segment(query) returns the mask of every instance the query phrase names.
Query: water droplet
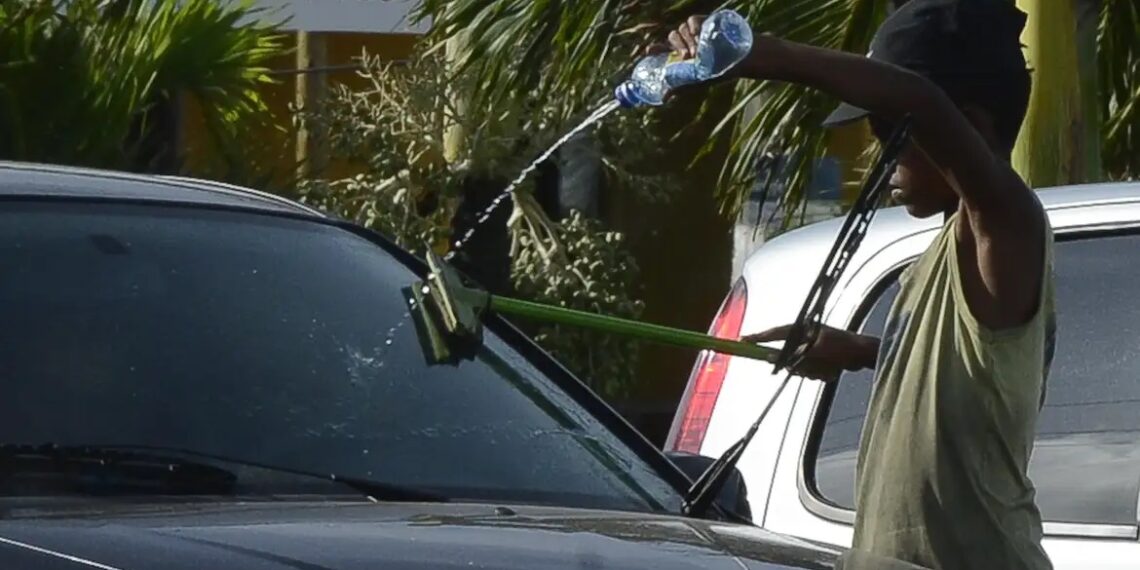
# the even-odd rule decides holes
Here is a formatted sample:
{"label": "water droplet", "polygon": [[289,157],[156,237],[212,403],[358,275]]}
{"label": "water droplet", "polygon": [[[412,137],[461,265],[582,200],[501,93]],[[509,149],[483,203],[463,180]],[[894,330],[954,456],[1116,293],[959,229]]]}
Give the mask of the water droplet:
{"label": "water droplet", "polygon": [[595,110],[576,126],[559,139],[550,147],[524,169],[520,173],[507,187],[503,192],[493,199],[491,203],[483,210],[482,215],[472,229],[468,231],[462,239],[455,242],[453,250],[444,255],[444,261],[449,261],[454,257],[458,250],[463,248],[476,229],[489,220],[489,214],[505,200],[510,197],[515,188],[524,182],[530,174],[537,170],[538,166],[548,159],[562,146],[578,134],[596,123],[620,107],[619,102],[611,101]]}

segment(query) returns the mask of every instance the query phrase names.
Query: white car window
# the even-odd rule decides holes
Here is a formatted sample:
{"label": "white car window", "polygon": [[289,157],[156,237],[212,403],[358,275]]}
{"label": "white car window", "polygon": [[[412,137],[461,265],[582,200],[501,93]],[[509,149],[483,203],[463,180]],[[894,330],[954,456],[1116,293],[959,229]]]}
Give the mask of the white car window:
{"label": "white car window", "polygon": [[[1140,477],[1140,298],[1134,293],[1140,278],[1140,235],[1119,235],[1058,242],[1056,249],[1056,285],[1059,328],[1056,355],[1047,387],[1046,403],[1039,420],[1037,441],[1029,473],[1038,489],[1038,504],[1046,521],[1135,525]],[[824,400],[829,402],[816,454],[806,458],[817,495],[829,504],[847,509],[853,509],[855,457],[871,387],[871,372],[847,373]],[[861,330],[873,334],[880,332],[898,287],[893,283],[872,300]]]}

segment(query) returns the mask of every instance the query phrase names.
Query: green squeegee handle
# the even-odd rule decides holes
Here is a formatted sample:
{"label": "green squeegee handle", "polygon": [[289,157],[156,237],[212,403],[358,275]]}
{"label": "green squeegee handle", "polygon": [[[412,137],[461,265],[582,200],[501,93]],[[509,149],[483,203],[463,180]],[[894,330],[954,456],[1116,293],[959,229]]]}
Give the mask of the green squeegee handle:
{"label": "green squeegee handle", "polygon": [[583,328],[675,346],[712,351],[770,362],[774,362],[779,353],[778,350],[734,340],[722,339],[700,333],[587,312],[491,295],[489,308],[496,312],[539,321]]}

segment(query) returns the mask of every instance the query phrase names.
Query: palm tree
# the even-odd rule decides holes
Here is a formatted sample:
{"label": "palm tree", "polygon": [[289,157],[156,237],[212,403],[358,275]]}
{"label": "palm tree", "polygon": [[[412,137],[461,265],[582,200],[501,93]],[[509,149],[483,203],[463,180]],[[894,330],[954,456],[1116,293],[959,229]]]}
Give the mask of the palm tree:
{"label": "palm tree", "polygon": [[[1134,0],[1016,0],[1032,21],[1024,38],[1038,82],[1015,164],[1033,185],[1135,176],[1140,169],[1140,10]],[[564,2],[552,0],[424,0],[420,15],[433,18],[432,40],[440,45],[468,31],[460,67],[475,70],[482,87],[476,96],[492,101],[513,101],[528,93],[564,92],[585,107],[614,79],[603,71],[629,68],[636,46],[661,37],[666,27],[693,13],[707,12],[718,6],[705,0],[677,0],[667,3],[615,0]],[[729,106],[705,105],[701,112],[717,117],[716,133],[730,133],[730,148],[717,188],[725,212],[736,214],[754,187],[765,157],[783,157],[786,180],[785,208],[792,212],[800,206],[817,160],[829,153],[828,134],[817,126],[835,102],[826,95],[799,87],[769,82],[716,86],[713,91],[733,90]],[[738,10],[764,31],[799,42],[864,53],[876,28],[892,7],[907,0],[820,0],[806,3],[788,0],[727,0],[721,5]],[[1076,11],[1092,6],[1098,14],[1096,33],[1078,33]],[[712,136],[697,157],[714,151],[721,139]],[[1078,46],[1078,37],[1095,43],[1095,49]],[[1098,66],[1089,62],[1095,52]]]}
{"label": "palm tree", "polygon": [[1088,3],[1102,5],[1098,22],[1097,57],[1100,86],[1100,96],[1097,104],[1099,113],[1103,118],[1103,152],[1106,174],[1113,178],[1140,178],[1140,4],[1132,0],[1084,0]]}
{"label": "palm tree", "polygon": [[249,1],[186,0],[179,2],[156,2],[148,0],[0,0],[0,52],[6,57],[0,64],[0,158],[135,170],[175,170],[174,150],[157,147],[155,135],[167,114],[175,111],[183,97],[192,98],[202,110],[206,125],[219,143],[231,143],[251,122],[264,120],[266,108],[258,89],[268,81],[266,62],[283,49],[274,27],[260,22]]}

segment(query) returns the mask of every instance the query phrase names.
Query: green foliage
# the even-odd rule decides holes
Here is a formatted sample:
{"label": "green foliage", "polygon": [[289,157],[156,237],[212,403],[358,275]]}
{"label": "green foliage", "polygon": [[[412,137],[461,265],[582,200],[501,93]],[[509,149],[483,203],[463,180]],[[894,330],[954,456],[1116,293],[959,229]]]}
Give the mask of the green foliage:
{"label": "green foliage", "polygon": [[272,26],[258,23],[250,1],[185,0],[178,2],[156,2],[145,0],[0,0],[0,51],[6,58],[0,69],[0,158],[127,169],[137,166],[151,118],[147,112],[178,96],[190,96],[200,102],[210,131],[226,139],[233,139],[241,129],[264,117],[265,106],[257,89],[269,80],[264,63],[282,49]]}
{"label": "green foliage", "polygon": [[[652,41],[662,41],[666,31],[692,13],[707,13],[714,5],[700,0],[675,0],[670,3],[652,3],[621,0],[590,2],[564,2],[520,0],[425,0],[419,15],[433,18],[431,37],[437,47],[466,31],[469,51],[462,62],[482,86],[481,96],[493,101],[511,101],[533,92],[557,94],[579,100],[606,94],[633,65],[640,47]],[[716,133],[732,133],[731,154],[722,171],[718,192],[726,213],[736,214],[756,181],[759,157],[784,155],[792,160],[785,165],[790,189],[783,205],[792,213],[800,206],[816,159],[824,154],[825,131],[817,127],[835,103],[830,97],[804,88],[771,82],[715,86],[714,90],[735,89],[731,110],[705,108],[703,112],[721,114]],[[885,15],[886,0],[822,0],[814,2],[790,2],[786,0],[730,0],[723,4],[744,14],[763,31],[806,43],[860,52],[865,51],[875,27]],[[696,160],[711,151],[720,139],[714,135]]]}
{"label": "green foliage", "polygon": [[551,0],[424,0],[417,15],[431,18],[434,49],[441,50],[448,39],[463,37],[464,53],[457,59],[458,70],[473,78],[472,94],[477,100],[500,104],[528,99],[571,101],[563,108],[580,108],[610,91],[611,82],[633,56],[632,51],[646,35],[634,33],[633,25],[648,12],[659,12],[658,3],[632,0],[599,0],[587,2],[566,2]]}
{"label": "green foliage", "polygon": [[1102,0],[1098,45],[1099,74],[1101,85],[1101,96],[1104,136],[1104,146],[1103,153],[1106,171],[1110,177],[1120,179],[1140,177],[1140,4],[1132,0]]}
{"label": "green foliage", "polygon": [[[463,32],[468,35],[469,51],[463,63],[475,76],[486,99],[511,101],[532,93],[568,93],[577,100],[606,92],[615,82],[614,70],[627,70],[633,66],[636,46],[663,39],[667,31],[691,14],[705,13],[722,5],[744,13],[757,30],[808,44],[865,53],[873,33],[888,11],[889,0],[756,0],[641,2],[630,0],[571,2],[524,0],[424,0],[420,14],[433,20],[431,39],[437,47]],[[732,133],[731,154],[721,173],[718,190],[725,212],[736,215],[761,172],[757,164],[781,155],[787,159],[785,207],[790,215],[801,207],[815,161],[826,153],[824,130],[818,125],[835,103],[830,97],[804,88],[771,82],[713,86],[713,90],[733,89],[731,109],[707,107],[704,113],[715,113],[719,120],[718,132]],[[1105,166],[1112,177],[1135,176],[1140,169],[1140,46],[1136,33],[1140,28],[1140,10],[1134,0],[1103,0],[1098,48],[1102,82],[1101,98],[1104,117]],[[701,155],[709,152],[717,137],[712,137]]]}
{"label": "green foliage", "polygon": [[[300,187],[303,200],[391,236],[399,245],[418,252],[428,243],[441,254],[449,249],[451,223],[471,184],[495,184],[494,191],[503,186],[587,111],[586,102],[568,103],[566,99],[534,97],[510,104],[470,96],[478,91],[469,72],[453,73],[439,53],[422,53],[403,63],[385,63],[364,53],[361,59],[365,89],[334,86],[327,105],[318,115],[302,115],[299,119],[328,134],[332,156],[363,167],[363,173],[343,180],[308,180]],[[515,191],[505,206],[513,208],[509,223],[512,284],[520,295],[533,300],[631,318],[639,316],[643,306],[637,298],[637,268],[621,237],[576,213],[561,221],[550,220],[533,198],[534,177]],[[582,331],[519,323],[582,378],[607,396],[620,396],[631,383],[636,344]],[[652,171],[654,142],[644,115],[614,116],[594,130],[611,190],[619,185],[648,199],[668,197],[672,184]],[[463,134],[461,144],[455,144],[455,133]]]}
{"label": "green foliage", "polygon": [[[789,215],[784,216],[785,225],[800,218],[792,214],[804,207],[805,191],[810,183],[816,161],[826,155],[826,132],[820,125],[838,102],[830,96],[802,86],[764,81],[737,83],[734,104],[718,125],[717,131],[731,129],[733,134],[730,158],[722,170],[719,190],[724,210],[733,215],[738,213],[761,171],[755,167],[759,157],[784,157],[786,192],[783,205]],[[885,16],[887,3],[881,0],[822,0],[818,2],[788,2],[784,0],[766,0],[750,2],[737,0],[727,4],[758,24],[761,31],[802,43],[860,53],[866,52],[874,31]],[[756,108],[756,113],[748,117],[750,105]]]}
{"label": "green foliage", "polygon": [[[539,302],[598,313],[636,318],[644,310],[644,304],[629,293],[637,291],[637,268],[635,260],[625,246],[621,234],[604,230],[599,223],[575,212],[559,224],[555,231],[563,249],[550,252],[529,233],[521,234],[512,263],[512,277],[515,288],[520,295]],[[579,376],[590,379],[595,388],[612,397],[627,395],[631,365],[637,355],[638,343],[625,338],[552,325],[535,327],[534,339],[572,367]]]}
{"label": "green foliage", "polygon": [[[355,91],[342,84],[333,86],[328,101],[319,115],[301,114],[297,118],[326,133],[330,156],[363,166],[364,173],[348,179],[330,181],[319,179],[302,181],[300,191],[303,200],[389,235],[400,245],[416,252],[426,243],[446,244],[448,224],[462,195],[463,178],[474,164],[492,165],[507,153],[506,142],[492,130],[495,125],[469,122],[469,116],[461,115],[448,98],[443,64],[436,58],[416,58],[405,66],[363,54],[360,75],[370,83],[367,88]],[[470,144],[471,153],[453,164],[444,160],[444,141],[449,129],[464,124],[476,129],[478,144]]]}
{"label": "green foliage", "polygon": [[372,173],[336,180],[303,180],[300,184],[300,197],[302,201],[323,211],[331,212],[388,236],[400,246],[411,251],[422,253],[425,244],[444,244],[449,236],[448,227],[450,217],[444,208],[435,208],[425,212],[418,205],[413,194],[393,176],[383,179]]}

